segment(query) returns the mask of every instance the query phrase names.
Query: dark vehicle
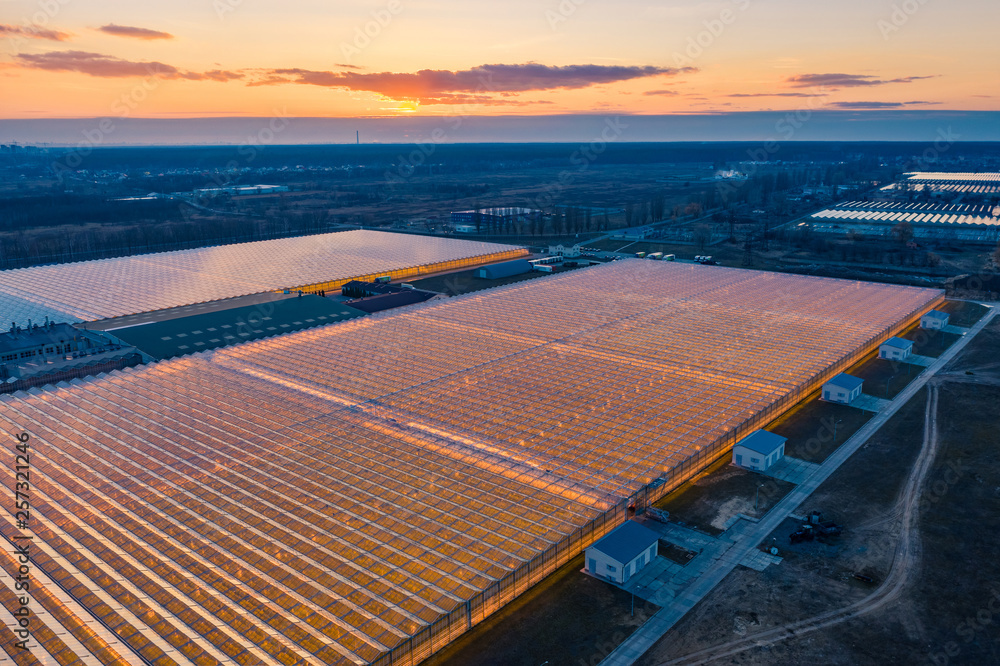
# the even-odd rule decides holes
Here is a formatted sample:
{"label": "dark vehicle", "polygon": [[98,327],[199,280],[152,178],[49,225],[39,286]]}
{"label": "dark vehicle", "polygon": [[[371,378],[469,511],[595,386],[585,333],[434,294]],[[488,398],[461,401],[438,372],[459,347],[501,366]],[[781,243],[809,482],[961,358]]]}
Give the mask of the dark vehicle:
{"label": "dark vehicle", "polygon": [[816,527],[820,535],[827,536],[839,536],[842,532],[842,527],[831,521],[827,521],[818,524]]}
{"label": "dark vehicle", "polygon": [[790,535],[790,540],[792,544],[799,543],[806,541],[812,541],[818,538],[832,537],[839,536],[843,530],[841,526],[832,521],[823,521],[821,513],[815,511],[810,514],[806,523],[803,523],[797,531]]}
{"label": "dark vehicle", "polygon": [[797,531],[791,534],[789,538],[792,544],[800,543],[806,541],[812,542],[816,537],[816,532],[811,525],[805,524]]}

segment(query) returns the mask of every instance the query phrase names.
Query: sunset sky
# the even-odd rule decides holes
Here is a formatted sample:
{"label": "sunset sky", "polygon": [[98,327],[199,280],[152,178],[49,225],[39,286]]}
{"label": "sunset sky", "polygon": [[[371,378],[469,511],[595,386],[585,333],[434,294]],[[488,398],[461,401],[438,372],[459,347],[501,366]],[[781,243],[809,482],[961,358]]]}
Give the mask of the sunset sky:
{"label": "sunset sky", "polygon": [[273,116],[345,117],[448,114],[458,109],[469,115],[626,113],[631,114],[695,114],[782,109],[876,110],[897,109],[1000,110],[1000,41],[995,37],[1000,10],[996,0],[746,0],[716,1],[563,0],[483,2],[464,0],[173,0],[168,3],[80,0],[0,0],[0,118]]}

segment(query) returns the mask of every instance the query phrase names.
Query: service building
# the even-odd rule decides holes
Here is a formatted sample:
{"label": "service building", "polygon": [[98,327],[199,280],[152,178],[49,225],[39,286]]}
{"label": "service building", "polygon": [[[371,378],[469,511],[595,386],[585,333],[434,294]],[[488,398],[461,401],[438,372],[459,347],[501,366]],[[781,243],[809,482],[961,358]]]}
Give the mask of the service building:
{"label": "service building", "polygon": [[904,360],[910,357],[912,353],[913,341],[907,340],[897,337],[891,337],[879,347],[879,358],[890,360]]}
{"label": "service building", "polygon": [[861,395],[864,380],[860,378],[845,373],[841,373],[836,376],[824,384],[822,391],[822,399],[826,401],[847,404],[851,403]]}
{"label": "service building", "polygon": [[630,520],[586,549],[587,571],[592,574],[619,584],[625,583],[656,557],[659,537],[657,533],[636,522]]}
{"label": "service building", "polygon": [[757,430],[741,440],[733,448],[733,462],[738,466],[754,471],[765,471],[783,458],[784,454],[786,438],[764,430]]}
{"label": "service building", "polygon": [[943,329],[948,325],[950,317],[949,314],[938,310],[931,310],[921,318],[920,326],[924,329],[939,330]]}

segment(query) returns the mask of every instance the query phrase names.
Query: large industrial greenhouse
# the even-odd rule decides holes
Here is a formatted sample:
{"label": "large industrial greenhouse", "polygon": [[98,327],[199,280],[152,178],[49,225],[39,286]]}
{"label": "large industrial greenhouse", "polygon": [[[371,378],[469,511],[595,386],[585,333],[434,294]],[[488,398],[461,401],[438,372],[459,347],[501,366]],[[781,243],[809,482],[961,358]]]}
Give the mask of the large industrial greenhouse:
{"label": "large industrial greenhouse", "polygon": [[896,225],[906,222],[916,238],[931,239],[949,239],[992,243],[1000,239],[1000,210],[990,205],[926,203],[849,201],[812,214],[803,222],[815,231],[840,234],[851,232],[872,236],[889,236]]}
{"label": "large industrial greenhouse", "polygon": [[[417,664],[499,609],[626,519],[630,505],[641,509],[724,453],[742,435],[765,424],[941,301],[937,290],[631,259],[170,361],[0,400],[0,426],[10,435],[28,431],[32,447],[33,635],[52,661],[94,664]],[[0,556],[0,599],[11,627],[17,560],[7,547]],[[7,513],[0,526],[8,541],[21,533]],[[0,474],[11,488],[15,473],[6,465]],[[9,636],[0,645],[14,658]]]}
{"label": "large industrial greenhouse", "polygon": [[914,190],[920,190],[926,187],[932,191],[939,192],[990,195],[1000,193],[1000,173],[990,172],[920,172],[906,174],[905,178],[899,183],[888,186],[883,189],[901,189],[905,187]]}
{"label": "large industrial greenhouse", "polygon": [[40,323],[46,316],[55,321],[89,321],[282,289],[332,290],[353,279],[369,279],[386,274],[399,279],[527,255],[527,250],[509,245],[363,230],[325,234],[92,261],[0,271],[0,309],[6,324],[13,320],[24,326],[29,318]]}

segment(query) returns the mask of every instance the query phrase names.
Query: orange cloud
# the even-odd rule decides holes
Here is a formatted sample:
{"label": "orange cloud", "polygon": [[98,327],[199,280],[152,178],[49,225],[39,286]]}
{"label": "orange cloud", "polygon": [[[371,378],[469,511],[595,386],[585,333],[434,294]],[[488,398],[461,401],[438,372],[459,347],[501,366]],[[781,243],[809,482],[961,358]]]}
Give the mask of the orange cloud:
{"label": "orange cloud", "polygon": [[416,100],[426,104],[481,103],[492,94],[514,93],[560,89],[578,89],[596,85],[657,76],[670,76],[698,71],[693,68],[670,68],[650,66],[620,66],[586,65],[550,66],[534,63],[521,64],[486,64],[466,70],[422,70],[412,73],[384,72],[371,73],[320,71],[297,69],[274,69],[267,72],[264,78],[252,82],[247,85],[265,85],[296,84],[343,88],[357,91],[374,92],[389,98],[400,100]]}
{"label": "orange cloud", "polygon": [[865,102],[834,102],[830,105],[836,108],[848,110],[865,110],[888,109],[900,108],[907,106],[916,106],[937,105],[941,102],[920,101],[898,102],[887,102],[871,101]]}
{"label": "orange cloud", "polygon": [[739,98],[770,97],[802,97],[806,98],[813,97],[820,97],[827,96],[823,93],[812,93],[790,92],[782,92],[778,93],[736,93],[728,95],[728,97]]}
{"label": "orange cloud", "polygon": [[120,26],[112,23],[100,27],[98,30],[107,34],[117,36],[147,40],[174,39],[174,35],[164,32],[144,28],[129,26]]}
{"label": "orange cloud", "polygon": [[225,81],[241,79],[243,74],[224,70],[213,70],[206,72],[183,71],[171,65],[153,61],[130,61],[102,54],[79,51],[63,51],[38,54],[29,54],[19,53],[14,56],[16,63],[25,68],[52,71],[71,71],[104,78],[137,77],[150,76],[163,79],[175,79]]}
{"label": "orange cloud", "polygon": [[910,83],[917,80],[935,78],[931,76],[914,76],[885,80],[881,80],[874,76],[836,73],[826,74],[806,74],[788,77],[785,81],[795,87],[810,87],[814,86],[833,87],[860,87],[877,86],[896,83]]}
{"label": "orange cloud", "polygon": [[59,31],[40,28],[36,26],[26,27],[20,27],[4,24],[0,24],[0,36],[20,37],[24,38],[54,41],[66,41],[72,36],[67,33]]}

